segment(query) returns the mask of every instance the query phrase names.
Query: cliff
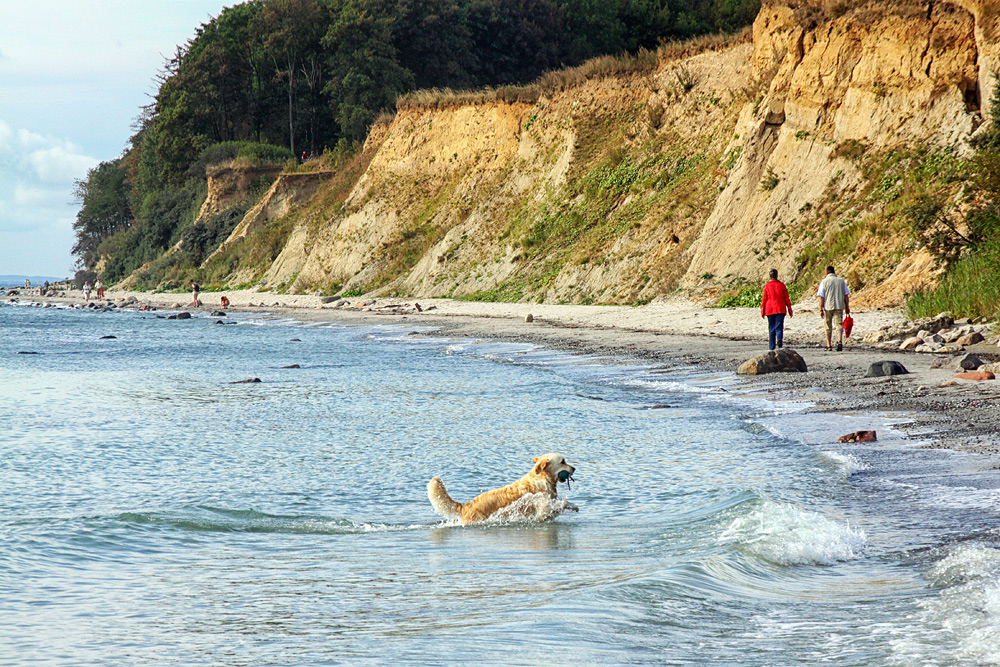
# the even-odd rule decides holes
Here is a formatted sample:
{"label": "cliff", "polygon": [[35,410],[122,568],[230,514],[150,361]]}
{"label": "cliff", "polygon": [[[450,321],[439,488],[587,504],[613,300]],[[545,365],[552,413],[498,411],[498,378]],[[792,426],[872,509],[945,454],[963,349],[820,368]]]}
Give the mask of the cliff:
{"label": "cliff", "polygon": [[433,95],[402,105],[395,117],[376,125],[359,155],[329,172],[282,175],[202,268],[215,281],[293,291],[340,291],[558,302],[643,302],[680,288],[710,294],[762,278],[773,265],[787,281],[809,285],[826,263],[834,263],[860,291],[857,302],[869,306],[898,304],[905,293],[933,283],[938,268],[899,222],[900,207],[917,190],[948,198],[957,193],[953,165],[969,152],[968,139],[983,122],[983,100],[990,97],[1000,59],[997,7],[991,2],[784,2],[766,3],[749,34],[726,41],[661,49],[656,58],[606,59],[553,76],[514,95]]}

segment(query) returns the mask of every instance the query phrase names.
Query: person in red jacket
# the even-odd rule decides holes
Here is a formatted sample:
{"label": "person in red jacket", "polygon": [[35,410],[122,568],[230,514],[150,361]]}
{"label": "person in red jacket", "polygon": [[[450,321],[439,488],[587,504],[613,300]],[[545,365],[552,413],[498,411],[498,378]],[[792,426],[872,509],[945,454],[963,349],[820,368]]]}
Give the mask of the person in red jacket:
{"label": "person in red jacket", "polygon": [[761,318],[766,317],[768,321],[769,341],[769,350],[783,347],[783,335],[784,319],[787,311],[788,317],[793,317],[793,312],[786,286],[778,280],[778,274],[777,269],[770,269],[770,280],[763,289],[761,309]]}

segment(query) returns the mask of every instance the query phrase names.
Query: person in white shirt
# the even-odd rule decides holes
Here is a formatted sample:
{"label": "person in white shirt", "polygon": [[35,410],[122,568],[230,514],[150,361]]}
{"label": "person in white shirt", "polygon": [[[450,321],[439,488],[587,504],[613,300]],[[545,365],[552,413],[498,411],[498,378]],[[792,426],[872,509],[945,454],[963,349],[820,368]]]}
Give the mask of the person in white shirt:
{"label": "person in white shirt", "polygon": [[827,266],[827,276],[821,281],[818,290],[820,316],[825,322],[827,346],[827,351],[832,350],[832,335],[834,322],[836,322],[839,334],[836,349],[840,352],[843,348],[843,319],[845,314],[850,315],[849,295],[850,291],[845,280],[835,274],[834,266]]}

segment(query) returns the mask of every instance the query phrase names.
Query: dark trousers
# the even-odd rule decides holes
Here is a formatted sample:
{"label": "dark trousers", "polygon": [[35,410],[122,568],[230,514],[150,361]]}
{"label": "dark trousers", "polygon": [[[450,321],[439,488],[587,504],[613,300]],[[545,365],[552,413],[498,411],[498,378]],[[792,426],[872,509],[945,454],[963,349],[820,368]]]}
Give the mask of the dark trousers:
{"label": "dark trousers", "polygon": [[774,350],[776,345],[783,346],[783,329],[785,314],[767,315],[769,338],[769,350]]}

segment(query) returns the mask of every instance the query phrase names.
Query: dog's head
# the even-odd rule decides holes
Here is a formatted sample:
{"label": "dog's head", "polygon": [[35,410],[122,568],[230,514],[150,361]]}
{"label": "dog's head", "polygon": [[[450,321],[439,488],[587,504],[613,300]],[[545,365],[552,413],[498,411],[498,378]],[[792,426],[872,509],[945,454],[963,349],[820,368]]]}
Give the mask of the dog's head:
{"label": "dog's head", "polygon": [[532,470],[532,474],[538,475],[546,477],[554,483],[561,481],[566,482],[572,479],[575,468],[568,463],[563,455],[556,453],[550,453],[533,459],[534,466]]}

